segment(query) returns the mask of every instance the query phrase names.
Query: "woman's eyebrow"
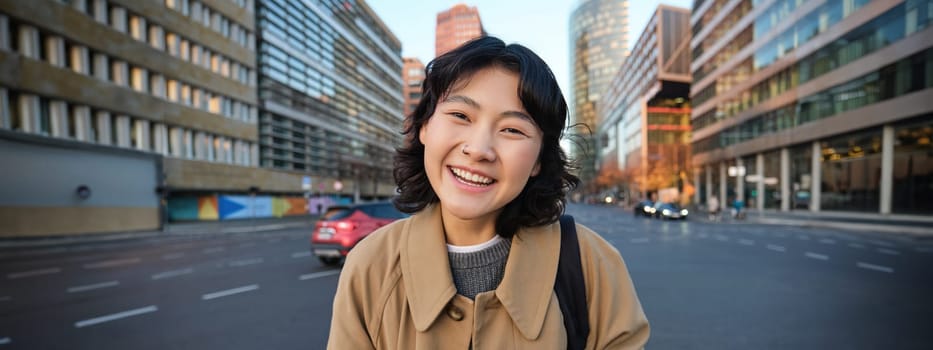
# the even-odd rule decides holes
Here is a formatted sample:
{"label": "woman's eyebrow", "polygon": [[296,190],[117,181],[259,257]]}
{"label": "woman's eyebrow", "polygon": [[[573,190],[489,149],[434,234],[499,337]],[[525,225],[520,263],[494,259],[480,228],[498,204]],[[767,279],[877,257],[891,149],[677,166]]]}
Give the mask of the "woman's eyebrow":
{"label": "woman's eyebrow", "polygon": [[[468,105],[473,108],[477,109],[481,109],[481,106],[478,102],[467,96],[461,95],[450,95],[442,102],[446,103],[453,102],[460,102]],[[517,117],[528,121],[534,123],[533,118],[527,114],[521,111],[512,110],[501,113],[502,116],[508,116]]]}

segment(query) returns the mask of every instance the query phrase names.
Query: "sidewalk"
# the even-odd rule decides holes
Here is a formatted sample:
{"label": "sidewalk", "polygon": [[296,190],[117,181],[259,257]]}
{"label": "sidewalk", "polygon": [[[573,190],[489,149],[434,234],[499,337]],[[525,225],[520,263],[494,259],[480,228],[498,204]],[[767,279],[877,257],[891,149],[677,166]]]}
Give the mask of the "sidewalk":
{"label": "sidewalk", "polygon": [[[831,228],[854,231],[890,234],[897,234],[916,239],[933,239],[933,217],[929,217],[910,215],[884,215],[872,213],[837,212],[828,211],[815,213],[807,211],[798,211],[784,212],[773,210],[745,210],[746,218],[742,220],[736,220],[730,217],[730,211],[726,210],[723,214],[722,223],[740,223],[745,222],[752,223],[808,227]],[[709,221],[705,211],[696,211],[703,214],[694,216],[704,221]]]}
{"label": "sidewalk", "polygon": [[63,245],[69,245],[153,238],[178,237],[188,235],[212,235],[275,231],[289,229],[307,228],[308,234],[319,217],[316,216],[299,217],[248,219],[225,221],[170,223],[165,225],[161,231],[142,231],[75,235],[43,237],[13,238],[0,238],[0,249],[30,248]]}

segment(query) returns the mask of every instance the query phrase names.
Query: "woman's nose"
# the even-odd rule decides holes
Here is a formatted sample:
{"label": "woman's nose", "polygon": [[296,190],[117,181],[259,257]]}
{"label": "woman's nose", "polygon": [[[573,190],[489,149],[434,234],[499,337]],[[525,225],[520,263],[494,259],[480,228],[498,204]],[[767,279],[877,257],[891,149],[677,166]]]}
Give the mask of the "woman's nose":
{"label": "woman's nose", "polygon": [[488,137],[474,137],[469,139],[461,145],[460,152],[475,161],[496,161],[496,154],[493,146]]}

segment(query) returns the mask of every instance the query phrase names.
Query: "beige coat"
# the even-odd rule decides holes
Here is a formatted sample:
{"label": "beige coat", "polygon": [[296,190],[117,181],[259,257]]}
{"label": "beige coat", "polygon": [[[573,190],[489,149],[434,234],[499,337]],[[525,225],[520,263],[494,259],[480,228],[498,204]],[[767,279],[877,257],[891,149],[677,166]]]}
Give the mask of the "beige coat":
{"label": "beige coat", "polygon": [[[558,223],[520,230],[514,237],[502,281],[496,290],[478,294],[474,301],[457,294],[450,269],[440,213],[436,206],[430,206],[410,218],[398,221],[381,229],[365,239],[352,250],[342,271],[335,297],[328,349],[468,349],[472,341],[473,349],[566,349],[566,334],[554,289],[560,246],[560,228]],[[590,332],[586,349],[642,349],[649,336],[649,327],[625,265],[617,250],[588,228],[577,224],[589,309]]]}

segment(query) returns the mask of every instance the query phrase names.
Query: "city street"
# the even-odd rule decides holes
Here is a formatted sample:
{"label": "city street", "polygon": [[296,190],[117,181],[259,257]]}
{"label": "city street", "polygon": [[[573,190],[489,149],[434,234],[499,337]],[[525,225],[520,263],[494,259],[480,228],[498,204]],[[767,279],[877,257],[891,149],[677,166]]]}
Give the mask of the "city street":
{"label": "city street", "polygon": [[[933,314],[933,280],[929,266],[933,266],[933,240],[912,240],[900,236],[857,233],[834,230],[727,222],[712,223],[696,217],[686,221],[664,221],[634,217],[630,211],[608,206],[571,205],[568,210],[577,220],[595,230],[620,250],[628,265],[652,328],[649,349],[923,349],[933,343],[928,321]],[[339,270],[325,267],[309,254],[307,230],[287,229],[275,231],[211,235],[172,235],[164,237],[56,246],[0,250],[0,349],[324,349]]]}

